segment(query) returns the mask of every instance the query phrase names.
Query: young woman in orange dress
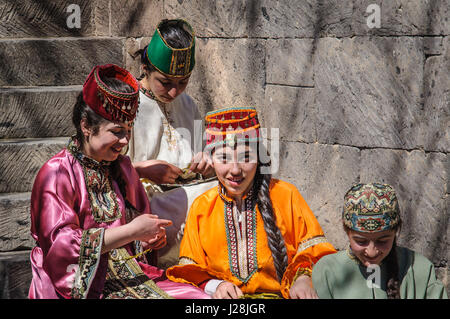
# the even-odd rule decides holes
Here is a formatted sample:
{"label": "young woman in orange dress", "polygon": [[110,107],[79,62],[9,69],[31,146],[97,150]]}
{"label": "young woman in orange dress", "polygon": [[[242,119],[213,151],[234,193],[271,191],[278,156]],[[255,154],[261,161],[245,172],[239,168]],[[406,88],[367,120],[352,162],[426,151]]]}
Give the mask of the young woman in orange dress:
{"label": "young woman in orange dress", "polygon": [[184,236],[181,242],[179,264],[168,269],[166,273],[170,280],[183,283],[188,283],[201,288],[214,298],[243,298],[247,297],[278,298],[317,298],[311,279],[312,267],[322,256],[337,252],[327,240],[316,218],[295,186],[286,182],[272,178],[270,172],[270,158],[263,146],[256,109],[233,107],[208,113],[206,117],[207,151],[219,182],[218,187],[214,187],[197,198],[192,205],[187,219]]}

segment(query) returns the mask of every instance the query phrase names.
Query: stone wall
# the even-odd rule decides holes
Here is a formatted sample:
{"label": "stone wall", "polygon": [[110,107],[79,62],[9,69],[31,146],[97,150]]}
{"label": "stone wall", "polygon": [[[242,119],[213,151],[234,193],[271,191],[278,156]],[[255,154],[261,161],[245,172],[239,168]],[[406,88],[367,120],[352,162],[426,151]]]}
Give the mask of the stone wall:
{"label": "stone wall", "polygon": [[[0,6],[0,298],[26,298],[31,277],[28,253],[34,244],[29,232],[29,199],[34,178],[42,164],[62,148],[73,131],[71,124],[71,108],[87,74],[95,64],[116,63],[139,75],[139,65],[132,57],[133,52],[147,44],[158,21],[164,17],[183,17],[192,24],[197,34],[197,65],[187,90],[203,112],[229,105],[254,105],[260,111],[263,127],[279,129],[279,140],[268,130],[270,145],[278,147],[279,168],[275,175],[296,185],[318,218],[329,240],[340,250],[347,245],[340,221],[343,195],[353,183],[378,181],[392,184],[398,192],[404,223],[399,243],[418,251],[433,261],[440,277],[448,286],[449,236],[449,109],[450,101],[449,0],[280,0],[241,0],[219,1],[197,0],[95,0],[21,1],[3,0]],[[74,11],[66,11],[72,3],[80,7],[80,28],[68,28],[67,20]],[[370,4],[377,4],[381,10],[381,27],[369,28],[374,12],[366,10]]]}

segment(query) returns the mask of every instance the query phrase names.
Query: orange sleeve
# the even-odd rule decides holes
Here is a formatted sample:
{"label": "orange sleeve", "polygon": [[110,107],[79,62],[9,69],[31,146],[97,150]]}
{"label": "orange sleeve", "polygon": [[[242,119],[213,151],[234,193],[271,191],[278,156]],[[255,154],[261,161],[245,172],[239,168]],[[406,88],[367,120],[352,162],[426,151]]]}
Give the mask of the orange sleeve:
{"label": "orange sleeve", "polygon": [[184,235],[180,244],[179,265],[173,266],[167,269],[166,272],[167,277],[172,281],[192,284],[197,287],[207,280],[219,277],[208,265],[207,260],[200,237],[199,220],[203,217],[208,217],[210,208],[209,201],[202,197],[195,200],[190,209],[186,223]]}
{"label": "orange sleeve", "polygon": [[336,252],[335,248],[326,239],[323,231],[315,216],[297,189],[292,185],[290,196],[290,200],[286,200],[282,202],[283,207],[280,211],[282,215],[286,235],[285,236],[286,246],[288,251],[289,263],[282,280],[281,285],[281,292],[285,298],[289,298],[289,290],[299,273],[311,273],[313,265],[322,257]]}

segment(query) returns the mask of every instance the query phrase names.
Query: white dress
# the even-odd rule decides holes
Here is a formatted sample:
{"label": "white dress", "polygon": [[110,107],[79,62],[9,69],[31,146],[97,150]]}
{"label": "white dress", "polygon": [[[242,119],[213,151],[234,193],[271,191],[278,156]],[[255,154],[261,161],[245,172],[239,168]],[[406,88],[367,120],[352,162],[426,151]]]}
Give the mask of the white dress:
{"label": "white dress", "polygon": [[[195,103],[187,94],[182,93],[171,103],[166,103],[157,102],[140,92],[140,104],[133,128],[127,153],[133,162],[155,159],[163,160],[182,169],[186,168],[190,165],[193,155],[202,151],[203,139],[203,125],[202,118]],[[217,186],[217,180],[208,179],[204,182],[198,182],[174,188],[165,192],[157,185],[146,179],[141,179],[150,199],[152,213],[163,218],[173,220],[173,226],[166,228],[167,240],[167,245],[158,252],[158,267],[166,268],[178,263],[179,244],[182,238],[184,223],[189,209],[195,198],[211,188]]]}

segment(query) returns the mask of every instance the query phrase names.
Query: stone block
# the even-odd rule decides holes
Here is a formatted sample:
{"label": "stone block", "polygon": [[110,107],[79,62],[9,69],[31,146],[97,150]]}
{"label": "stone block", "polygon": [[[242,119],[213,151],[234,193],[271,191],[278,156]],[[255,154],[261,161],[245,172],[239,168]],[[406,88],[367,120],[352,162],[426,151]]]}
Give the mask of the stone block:
{"label": "stone block", "polygon": [[[94,18],[94,9],[95,2],[86,0],[55,0],[45,1],[25,0],[21,1],[9,0],[5,0],[0,3],[0,37],[7,38],[52,37],[60,36],[67,37],[89,36],[96,34],[96,26]],[[69,5],[77,5],[79,8],[79,26],[73,24],[72,15],[77,13]]]}
{"label": "stone block", "polygon": [[448,290],[449,285],[449,281],[448,276],[449,268],[447,267],[437,267],[436,269],[435,267],[436,276],[438,279],[442,281],[447,290],[447,296],[449,293],[449,288]]}
{"label": "stone block", "polygon": [[[314,63],[317,115],[318,141],[327,144],[340,144],[364,147],[379,147],[409,149],[422,147],[426,150],[434,150],[435,145],[447,144],[441,131],[446,121],[442,111],[432,114],[424,110],[424,66],[423,38],[415,37],[376,37],[372,38],[362,37],[340,39],[326,38],[319,39]],[[445,82],[440,89],[445,91]],[[432,120],[437,116],[439,121]],[[442,66],[447,62],[442,61]]]}
{"label": "stone block", "polygon": [[0,299],[27,299],[32,277],[30,258],[30,251],[19,251],[17,252],[0,253]]}
{"label": "stone block", "polygon": [[338,249],[344,249],[348,243],[347,237],[343,229],[341,215],[344,195],[351,186],[359,181],[360,150],[352,147],[322,145],[317,143],[309,144],[294,142],[280,142],[280,165],[279,172],[274,177],[290,182],[296,186],[317,218],[328,240]]}
{"label": "stone block", "polygon": [[31,193],[4,193],[0,195],[0,252],[4,252],[16,250],[31,249],[34,245],[34,241],[31,236],[30,231],[30,201]]}
{"label": "stone block", "polygon": [[136,51],[144,48],[151,41],[151,37],[141,37],[137,38],[127,38],[125,45],[126,54],[125,57],[126,65],[126,69],[129,70],[137,79],[141,75],[142,71],[140,67],[141,67],[141,60],[140,56],[136,56]]}
{"label": "stone block", "polygon": [[[448,35],[450,30],[450,25],[448,22],[450,10],[449,0],[418,0],[414,1],[406,0],[354,0],[353,20],[352,29],[354,34],[359,35]],[[381,22],[380,28],[368,28],[367,21],[374,12],[373,10],[366,11],[370,4],[375,4],[379,6]]]}
{"label": "stone block", "polygon": [[151,37],[155,31],[157,24],[165,17],[163,14],[163,1],[161,0],[150,1],[142,0],[130,0],[126,1],[116,0],[112,0],[110,6],[110,12],[111,16],[110,25],[110,31],[112,36],[133,37],[139,37],[146,36]]}
{"label": "stone block", "polygon": [[399,244],[419,252],[428,258],[437,266],[446,266],[449,259],[448,226],[448,207],[446,199],[446,185],[448,176],[445,165],[448,155],[441,153],[426,153],[422,151],[413,151],[375,149],[373,150],[361,150],[361,183],[376,182],[386,183],[393,186],[398,196],[403,224],[399,238]]}
{"label": "stone block", "polygon": [[423,115],[422,120],[418,123],[417,132],[417,145],[422,148],[444,152],[449,152],[450,148],[450,79],[448,75],[448,70],[450,70],[450,54],[448,37],[446,37],[446,49],[441,54],[431,55],[426,59],[424,69],[424,100],[421,111]]}
{"label": "stone block", "polygon": [[445,50],[444,43],[444,38],[442,37],[424,37],[424,53],[426,57],[434,55],[440,55],[444,54]]}
{"label": "stone block", "polygon": [[313,61],[313,39],[268,39],[266,46],[266,84],[279,84],[297,86],[303,86],[314,87]]}
{"label": "stone block", "polygon": [[185,91],[191,95],[202,113],[210,110],[228,106],[238,106],[247,105],[258,106],[263,104],[264,94],[265,72],[264,68],[265,52],[264,44],[260,40],[250,39],[197,39],[196,58],[196,65],[191,77],[189,85]]}
{"label": "stone block", "polygon": [[67,145],[68,137],[62,138],[10,140],[4,140],[0,141],[0,193],[25,192],[31,191],[34,181],[34,179],[42,165],[54,155],[63,149]]}
{"label": "stone block", "polygon": [[52,87],[21,89],[0,89],[0,138],[32,138],[47,137],[70,136],[76,132],[71,121],[72,115],[72,109],[75,104],[77,96],[81,92],[82,86],[70,86],[66,87]]}
{"label": "stone block", "polygon": [[315,125],[315,95],[314,88],[304,88],[284,86],[267,85],[265,92],[265,102],[262,106],[257,108],[259,112],[259,117],[261,122],[261,126],[268,129],[275,128],[279,128],[279,136],[281,140],[307,142],[311,143],[317,141],[317,134]]}
{"label": "stone block", "polygon": [[26,40],[10,40],[0,41],[0,81],[0,86],[51,86],[82,85],[94,65],[112,63],[122,66],[124,62],[123,49],[125,42],[121,39],[97,38],[70,39],[66,38]]}
{"label": "stone block", "polygon": [[232,37],[293,38],[315,37],[329,35],[342,36],[351,34],[351,22],[353,6],[346,1],[333,0],[329,1],[314,0],[296,1],[298,0],[276,1],[266,0],[248,1],[244,0],[224,2],[201,0],[188,1],[184,0],[166,0],[164,6],[165,11],[168,17],[183,17],[192,22],[198,36],[203,37]]}

